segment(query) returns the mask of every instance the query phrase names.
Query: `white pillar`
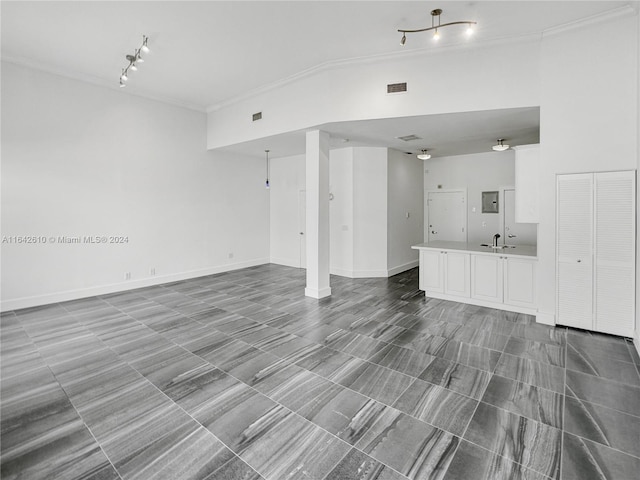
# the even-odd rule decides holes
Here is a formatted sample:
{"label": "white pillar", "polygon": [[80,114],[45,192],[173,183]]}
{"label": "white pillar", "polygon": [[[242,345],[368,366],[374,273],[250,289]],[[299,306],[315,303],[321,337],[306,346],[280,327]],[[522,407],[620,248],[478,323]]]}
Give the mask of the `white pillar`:
{"label": "white pillar", "polygon": [[331,295],[329,280],[330,245],[329,220],[329,134],[318,130],[306,132],[306,257],[307,262],[305,295],[314,298],[323,298]]}

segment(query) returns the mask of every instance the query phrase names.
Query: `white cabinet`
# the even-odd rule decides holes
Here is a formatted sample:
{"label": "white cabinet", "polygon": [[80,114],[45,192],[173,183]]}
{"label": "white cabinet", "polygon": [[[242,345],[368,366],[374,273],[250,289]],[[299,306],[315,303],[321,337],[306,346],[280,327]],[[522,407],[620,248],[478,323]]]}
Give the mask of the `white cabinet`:
{"label": "white cabinet", "polygon": [[536,260],[526,258],[490,255],[471,255],[471,297],[478,300],[500,303],[520,307],[535,308],[536,302]]}
{"label": "white cabinet", "polygon": [[469,278],[469,254],[438,250],[423,250],[420,251],[420,267],[419,288],[426,292],[468,297],[470,293]]}
{"label": "white cabinet", "polygon": [[630,337],[633,335],[635,311],[635,246],[636,234],[635,211],[635,171],[558,175],[557,180],[557,324]]}
{"label": "white cabinet", "polygon": [[420,290],[442,293],[444,293],[444,285],[443,252],[435,250],[426,250],[422,249],[420,252],[419,285]]}
{"label": "white cabinet", "polygon": [[444,270],[445,278],[445,286],[444,290],[446,294],[465,297],[470,297],[470,255],[466,253],[460,253],[449,251],[443,252],[445,266]]}
{"label": "white cabinet", "polygon": [[539,223],[539,170],[540,144],[514,146],[515,154],[515,221],[519,223]]}
{"label": "white cabinet", "polygon": [[537,303],[536,294],[536,271],[537,261],[525,258],[511,257],[505,257],[504,262],[504,303],[508,305],[535,308]]}
{"label": "white cabinet", "polygon": [[471,296],[475,299],[496,302],[503,302],[503,263],[502,258],[494,255],[471,255]]}

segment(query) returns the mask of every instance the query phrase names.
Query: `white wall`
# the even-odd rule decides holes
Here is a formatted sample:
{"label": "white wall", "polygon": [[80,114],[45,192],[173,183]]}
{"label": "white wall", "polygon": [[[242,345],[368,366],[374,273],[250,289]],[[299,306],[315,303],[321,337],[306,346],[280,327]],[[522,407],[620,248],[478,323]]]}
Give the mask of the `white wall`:
{"label": "white wall", "polygon": [[330,201],[330,273],[346,276],[353,276],[354,264],[354,189],[353,148],[343,148],[330,151],[330,192],[334,198]]}
{"label": "white wall", "polygon": [[[500,214],[482,213],[481,192],[486,191],[497,191],[499,187],[514,186],[515,180],[515,151],[509,150],[502,152],[489,152],[477,154],[435,158],[424,161],[424,190],[438,190],[438,185],[442,185],[442,190],[448,190],[461,188],[467,190],[467,238],[468,242],[485,243],[490,242],[494,234],[500,232]],[[483,222],[487,225],[482,227]]]}
{"label": "white wall", "polygon": [[[128,243],[108,245],[74,244],[2,244],[2,310],[11,309],[98,294],[268,262],[268,196],[264,187],[264,163],[255,159],[206,152],[206,115],[22,67],[2,63],[2,236],[32,235],[45,237],[109,235],[128,236]],[[124,281],[125,272],[131,272],[132,281]],[[156,276],[150,275],[150,268],[155,268]]]}
{"label": "white wall", "polygon": [[387,227],[388,249],[387,268],[391,274],[395,274],[418,265],[418,251],[410,248],[412,246],[423,242],[424,221],[424,194],[423,161],[418,159],[413,155],[409,155],[396,150],[388,149],[388,210]]}
{"label": "white wall", "polygon": [[354,182],[353,195],[354,241],[353,246],[354,258],[353,277],[387,277],[387,184],[387,148],[362,147],[354,149],[353,161],[354,169],[353,178]]}
{"label": "white wall", "polygon": [[[350,277],[388,276],[387,252],[387,148],[349,147],[330,151],[330,190],[334,198],[330,202],[330,273]],[[293,266],[299,266],[300,245],[298,239],[297,213],[299,206],[299,190],[305,190],[304,155],[276,158],[271,161],[271,247],[271,262]]]}
{"label": "white wall", "polygon": [[545,318],[549,322],[555,321],[555,284],[555,194],[557,174],[597,171],[628,170],[637,168],[638,162],[638,22],[636,16],[625,17],[546,35],[542,41],[541,82],[541,125],[540,213],[538,253],[539,258],[538,285],[539,318]]}
{"label": "white wall", "polygon": [[[326,65],[302,77],[211,111],[208,115],[208,148],[215,148],[332,122],[377,118],[384,118],[531,106],[539,105],[539,85],[538,76],[539,46],[537,42],[515,42],[491,46],[467,46],[460,48],[406,53],[360,61],[342,62]],[[401,95],[390,95],[385,92],[387,83],[408,82],[408,93]],[[259,122],[252,122],[252,113],[263,111],[263,119]],[[496,64],[495,59],[505,60]]]}

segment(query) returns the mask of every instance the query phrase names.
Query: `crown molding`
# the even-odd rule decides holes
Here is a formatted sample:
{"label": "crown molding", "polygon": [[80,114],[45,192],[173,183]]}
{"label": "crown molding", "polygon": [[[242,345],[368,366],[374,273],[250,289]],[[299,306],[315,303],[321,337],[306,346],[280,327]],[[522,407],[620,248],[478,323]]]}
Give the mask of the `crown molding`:
{"label": "crown molding", "polygon": [[131,95],[195,111],[203,113],[207,110],[201,105],[192,104],[171,98],[142,92],[125,89],[121,89],[118,85],[99,77],[77,72],[71,72],[56,67],[9,55],[2,55],[1,62],[12,64],[17,66],[31,69],[73,80],[90,84],[96,86],[119,92],[123,94]]}
{"label": "crown molding", "polygon": [[590,26],[595,24],[610,21],[622,17],[631,15],[634,16],[638,14],[638,9],[629,4],[606,12],[581,19],[544,30],[542,33],[543,38],[554,36],[565,32]]}
{"label": "crown molding", "polygon": [[428,47],[419,48],[374,55],[334,60],[325,62],[276,81],[259,87],[205,108],[208,114],[282,87],[317,74],[344,67],[362,65],[385,61],[395,61],[409,59],[429,57],[452,53],[458,51],[482,49],[497,46],[536,42],[541,40],[541,34],[535,33],[516,36],[499,37],[477,42],[442,46],[435,49]]}

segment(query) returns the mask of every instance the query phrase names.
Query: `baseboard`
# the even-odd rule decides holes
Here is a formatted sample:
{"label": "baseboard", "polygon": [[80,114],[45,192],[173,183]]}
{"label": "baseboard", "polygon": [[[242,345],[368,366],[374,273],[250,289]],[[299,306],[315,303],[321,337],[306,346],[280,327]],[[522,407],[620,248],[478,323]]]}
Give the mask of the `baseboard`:
{"label": "baseboard", "polygon": [[538,311],[536,314],[536,323],[538,323],[551,326],[555,326],[555,315],[554,313]]}
{"label": "baseboard", "polygon": [[386,270],[347,270],[331,267],[330,270],[330,274],[350,278],[385,278],[389,276]]}
{"label": "baseboard", "polygon": [[261,258],[252,260],[178,273],[150,277],[142,279],[111,284],[40,295],[0,301],[0,311],[4,312],[8,311],[61,302],[131,290],[151,286],[210,275],[269,263],[269,258]]}
{"label": "baseboard", "polygon": [[281,258],[273,257],[270,258],[270,263],[286,266],[297,268],[301,268],[299,258],[298,260]]}
{"label": "baseboard", "polygon": [[419,266],[419,260],[417,259],[415,260],[392,268],[387,271],[387,276],[390,277],[406,271]]}
{"label": "baseboard", "polygon": [[327,297],[331,295],[331,287],[326,287],[321,289],[307,288],[309,287],[305,288],[305,296],[311,297],[312,298],[319,299]]}
{"label": "baseboard", "polygon": [[470,297],[463,297],[435,292],[425,292],[426,297],[439,299],[468,304],[512,312],[530,315],[537,315],[537,310],[534,308],[523,307],[498,303],[495,303],[482,300],[474,299]]}

